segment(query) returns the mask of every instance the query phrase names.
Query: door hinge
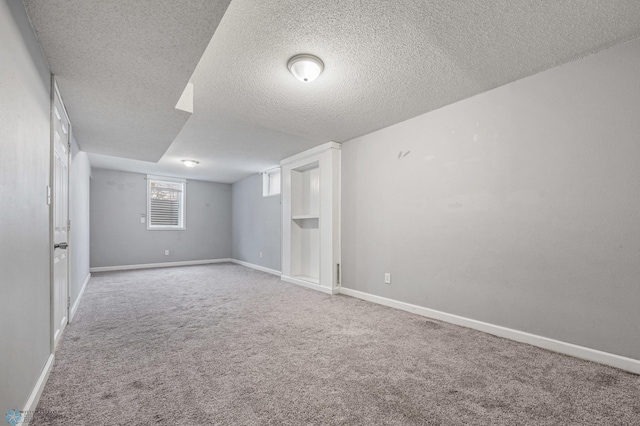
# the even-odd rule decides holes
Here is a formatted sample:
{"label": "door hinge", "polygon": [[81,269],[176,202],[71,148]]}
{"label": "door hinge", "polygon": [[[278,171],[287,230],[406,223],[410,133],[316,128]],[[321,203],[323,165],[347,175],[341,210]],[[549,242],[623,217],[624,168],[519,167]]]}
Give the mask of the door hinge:
{"label": "door hinge", "polygon": [[68,297],[68,307],[72,306],[71,305],[71,299],[69,295]]}
{"label": "door hinge", "polygon": [[341,266],[338,262],[337,267],[337,285],[340,286],[341,284]]}
{"label": "door hinge", "polygon": [[67,227],[67,231],[69,231],[71,227],[71,221],[72,220],[68,219]]}

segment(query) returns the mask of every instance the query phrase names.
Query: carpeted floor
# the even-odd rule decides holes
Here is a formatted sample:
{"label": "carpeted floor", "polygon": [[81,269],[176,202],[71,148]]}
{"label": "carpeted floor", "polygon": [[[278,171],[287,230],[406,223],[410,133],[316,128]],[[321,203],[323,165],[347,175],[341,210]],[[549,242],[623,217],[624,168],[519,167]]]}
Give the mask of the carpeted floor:
{"label": "carpeted floor", "polygon": [[73,323],[68,327],[57,352],[54,367],[30,425],[276,425],[333,424],[356,425],[388,424],[469,425],[640,425],[640,376],[400,311],[345,296],[332,296],[281,282],[280,278],[232,264],[210,265],[94,274]]}

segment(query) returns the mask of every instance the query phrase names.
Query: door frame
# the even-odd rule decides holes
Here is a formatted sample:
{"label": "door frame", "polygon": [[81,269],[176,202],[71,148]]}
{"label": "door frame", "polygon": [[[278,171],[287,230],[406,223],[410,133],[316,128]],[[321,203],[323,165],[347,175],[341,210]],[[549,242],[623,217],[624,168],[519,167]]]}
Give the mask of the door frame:
{"label": "door frame", "polygon": [[[67,167],[67,218],[69,221],[70,211],[70,191],[71,148],[72,128],[71,123],[54,75],[52,73],[51,79],[50,114],[50,163],[49,192],[48,196],[49,204],[50,273],[50,352],[53,354],[56,348],[55,335],[57,319],[55,317],[55,293],[54,246],[54,233],[55,229],[54,218],[54,200],[56,195],[54,192],[55,154],[54,125],[55,114],[54,110],[56,96],[60,103],[63,114],[69,126],[68,132]],[[67,264],[67,270],[66,289],[67,299],[65,304],[66,316],[66,324],[69,324],[70,307],[71,273],[71,264],[70,257],[71,249],[69,246],[66,258]],[[70,242],[70,226],[67,226],[67,242]],[[60,333],[63,334],[64,330],[63,328]]]}

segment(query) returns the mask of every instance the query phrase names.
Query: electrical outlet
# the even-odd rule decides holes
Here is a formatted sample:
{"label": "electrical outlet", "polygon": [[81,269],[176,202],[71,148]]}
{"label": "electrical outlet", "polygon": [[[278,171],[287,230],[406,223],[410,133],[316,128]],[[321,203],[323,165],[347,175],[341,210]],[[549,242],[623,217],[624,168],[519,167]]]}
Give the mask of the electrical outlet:
{"label": "electrical outlet", "polygon": [[384,276],[384,282],[387,284],[391,284],[391,274],[389,273],[385,273]]}
{"label": "electrical outlet", "polygon": [[165,256],[168,256],[170,252],[168,251],[170,250],[165,250],[164,254],[165,252]]}
{"label": "electrical outlet", "polygon": [[263,257],[263,253],[261,250],[259,253],[259,257],[262,258]]}

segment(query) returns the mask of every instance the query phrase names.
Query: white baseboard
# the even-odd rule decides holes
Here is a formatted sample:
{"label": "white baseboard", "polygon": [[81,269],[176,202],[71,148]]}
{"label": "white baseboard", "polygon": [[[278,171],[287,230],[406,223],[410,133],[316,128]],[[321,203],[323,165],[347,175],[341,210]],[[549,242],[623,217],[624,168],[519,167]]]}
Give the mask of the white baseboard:
{"label": "white baseboard", "polygon": [[333,289],[317,284],[302,280],[287,276],[282,275],[281,280],[301,286],[329,294],[339,294],[341,289]]}
{"label": "white baseboard", "polygon": [[640,375],[640,360],[625,357],[593,349],[532,334],[455,315],[374,295],[342,287],[340,293],[345,295],[354,297],[431,318],[477,330],[501,337],[539,347],[564,354],[591,361],[611,366]]}
{"label": "white baseboard", "polygon": [[73,305],[70,311],[69,318],[69,323],[71,323],[80,304],[81,299],[89,282],[91,277],[91,273],[89,273],[86,278],[83,284],[78,296]]}
{"label": "white baseboard", "polygon": [[[41,395],[43,391],[54,363],[54,354],[50,354],[40,375],[28,399],[22,412],[23,414],[23,418],[29,419],[33,414],[36,409],[38,403]],[[28,423],[21,422],[16,425],[22,425],[26,426]]]}
{"label": "white baseboard", "polygon": [[257,265],[243,261],[235,259],[231,259],[230,261],[237,264],[254,269],[264,272],[272,274],[277,276],[281,276],[281,272],[276,270]]}
{"label": "white baseboard", "polygon": [[157,268],[168,267],[185,266],[209,264],[219,263],[232,262],[232,259],[228,258],[222,259],[199,260],[189,261],[165,262],[159,263],[145,264],[99,267],[91,267],[89,272],[101,272],[114,271],[129,270],[142,269]]}

